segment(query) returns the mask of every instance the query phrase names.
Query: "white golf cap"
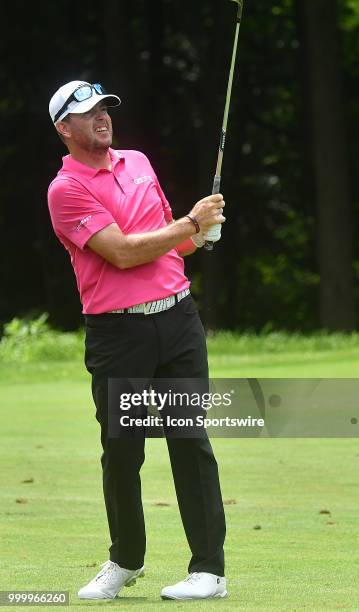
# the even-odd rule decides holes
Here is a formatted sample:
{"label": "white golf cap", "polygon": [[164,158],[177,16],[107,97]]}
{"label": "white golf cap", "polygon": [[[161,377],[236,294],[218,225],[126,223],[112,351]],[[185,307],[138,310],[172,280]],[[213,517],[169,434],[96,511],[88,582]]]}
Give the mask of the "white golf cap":
{"label": "white golf cap", "polygon": [[[49,112],[53,123],[62,120],[68,113],[85,113],[102,100],[106,100],[106,105],[113,107],[120,105],[121,101],[119,97],[113,94],[97,93],[104,90],[99,84],[92,85],[86,81],[74,80],[62,86],[55,92],[50,101],[49,106]],[[71,98],[73,93],[83,86],[90,86],[92,95],[81,101]]]}

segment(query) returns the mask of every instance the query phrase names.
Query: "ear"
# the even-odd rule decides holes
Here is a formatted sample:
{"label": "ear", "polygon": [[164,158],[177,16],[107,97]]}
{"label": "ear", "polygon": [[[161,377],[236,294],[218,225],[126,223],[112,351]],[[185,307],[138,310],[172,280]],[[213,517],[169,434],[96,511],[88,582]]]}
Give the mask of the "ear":
{"label": "ear", "polygon": [[55,125],[55,127],[60,136],[64,139],[72,137],[71,136],[71,129],[69,124],[68,121],[58,121]]}

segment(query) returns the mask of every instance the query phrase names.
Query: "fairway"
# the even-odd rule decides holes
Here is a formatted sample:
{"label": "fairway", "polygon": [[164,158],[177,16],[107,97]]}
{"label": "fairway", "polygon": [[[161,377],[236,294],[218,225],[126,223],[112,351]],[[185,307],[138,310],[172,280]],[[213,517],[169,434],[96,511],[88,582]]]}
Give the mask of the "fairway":
{"label": "fairway", "polygon": [[[229,596],[227,600],[183,603],[160,601],[160,588],[184,577],[189,556],[180,521],[165,443],[161,440],[147,440],[147,459],[142,471],[143,495],[148,537],[146,576],[133,587],[122,591],[120,600],[96,603],[77,600],[76,593],[99,569],[100,564],[107,560],[108,535],[101,489],[100,448],[88,377],[80,363],[58,365],[39,364],[3,369],[0,387],[1,417],[1,539],[0,578],[1,590],[70,590],[70,609],[87,606],[92,610],[121,606],[137,610],[179,608],[215,610],[313,610],[358,609],[359,590],[357,576],[358,546],[357,514],[359,451],[356,439],[215,439],[213,443],[219,464],[228,525],[226,552]],[[211,360],[213,374],[223,375],[217,358],[214,354]],[[295,377],[297,370],[293,364],[282,371],[282,376]],[[262,357],[262,367],[252,368],[252,375],[262,375],[266,364]],[[248,366],[245,372],[236,375],[248,376]],[[346,374],[353,376],[354,358],[351,371]],[[335,367],[335,359],[327,361]]]}

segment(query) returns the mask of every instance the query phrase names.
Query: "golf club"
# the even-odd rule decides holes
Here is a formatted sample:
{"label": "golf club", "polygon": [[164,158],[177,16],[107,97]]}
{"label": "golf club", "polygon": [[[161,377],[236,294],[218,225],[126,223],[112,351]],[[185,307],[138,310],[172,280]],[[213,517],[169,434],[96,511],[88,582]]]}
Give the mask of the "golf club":
{"label": "golf club", "polygon": [[[241,22],[243,6],[243,0],[232,0],[238,4],[237,20],[230,72],[229,76],[225,108],[221,135],[217,163],[216,172],[213,183],[212,194],[217,194],[220,192],[221,174],[228,119],[231,97],[234,73],[237,51],[239,32]],[[220,239],[221,233],[221,224],[217,224],[210,229],[206,236],[206,241],[204,247],[207,251],[213,250],[213,244]]]}

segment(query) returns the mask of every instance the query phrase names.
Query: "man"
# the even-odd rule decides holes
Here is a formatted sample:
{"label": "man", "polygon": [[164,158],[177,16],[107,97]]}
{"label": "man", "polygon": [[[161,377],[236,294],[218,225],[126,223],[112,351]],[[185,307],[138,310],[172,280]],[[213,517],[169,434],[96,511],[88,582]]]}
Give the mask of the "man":
{"label": "man", "polygon": [[[101,427],[103,486],[111,540],[110,559],[93,580],[79,591],[79,598],[98,599],[115,598],[122,587],[132,585],[143,572],[145,545],[145,530],[141,496],[140,469],[144,459],[144,433],[131,437],[114,436],[109,427],[108,379],[144,378],[151,380],[171,377],[209,379],[205,337],[198,313],[189,291],[189,282],[184,273],[183,255],[190,253],[203,244],[206,233],[215,224],[224,222],[223,211],[224,201],[221,195],[210,196],[197,202],[188,215],[173,222],[171,210],[148,159],[138,151],[116,151],[112,149],[112,126],[107,107],[120,105],[120,98],[105,93],[101,85],[74,80],[59,88],[51,99],[48,110],[56,130],[70,153],[63,158],[63,166],[49,187],[48,200],[52,222],[56,234],[69,253],[76,277],[86,323],[86,367],[92,375],[92,388],[97,418]],[[223,546],[225,534],[225,522],[216,461],[206,436],[178,439],[167,436],[167,442],[181,517],[192,554],[188,578],[162,590],[161,596],[166,599],[199,599],[226,596]]]}

